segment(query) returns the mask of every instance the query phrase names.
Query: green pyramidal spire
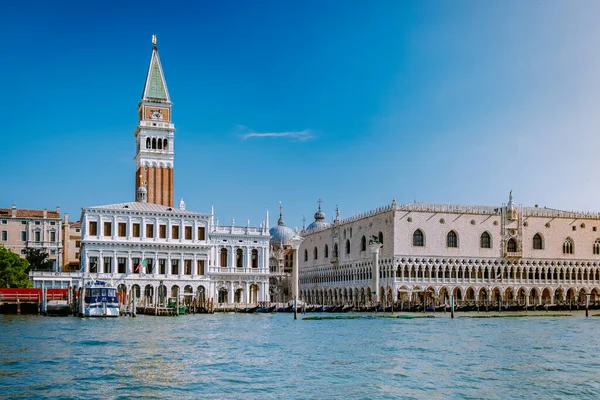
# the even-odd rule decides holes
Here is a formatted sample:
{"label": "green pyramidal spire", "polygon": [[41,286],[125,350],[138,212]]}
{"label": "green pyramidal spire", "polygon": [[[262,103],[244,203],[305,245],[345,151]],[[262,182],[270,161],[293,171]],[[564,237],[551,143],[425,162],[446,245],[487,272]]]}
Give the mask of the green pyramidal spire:
{"label": "green pyramidal spire", "polygon": [[170,101],[169,96],[160,61],[156,44],[154,44],[150,65],[147,76],[143,94],[143,100],[157,100]]}

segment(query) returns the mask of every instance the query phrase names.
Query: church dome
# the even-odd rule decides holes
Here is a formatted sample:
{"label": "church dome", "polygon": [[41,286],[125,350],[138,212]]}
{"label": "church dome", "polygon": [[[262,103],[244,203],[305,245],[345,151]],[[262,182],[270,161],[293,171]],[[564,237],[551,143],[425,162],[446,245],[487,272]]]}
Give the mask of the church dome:
{"label": "church dome", "polygon": [[319,200],[319,202],[318,210],[314,215],[315,221],[310,224],[306,229],[306,231],[320,230],[321,229],[326,228],[330,226],[330,224],[325,221],[326,216],[324,212],[321,210],[321,205]]}
{"label": "church dome", "polygon": [[280,216],[278,221],[278,225],[274,227],[269,230],[270,237],[270,244],[274,245],[287,244],[295,236],[295,232],[290,228],[285,225],[282,215],[282,207],[280,204]]}

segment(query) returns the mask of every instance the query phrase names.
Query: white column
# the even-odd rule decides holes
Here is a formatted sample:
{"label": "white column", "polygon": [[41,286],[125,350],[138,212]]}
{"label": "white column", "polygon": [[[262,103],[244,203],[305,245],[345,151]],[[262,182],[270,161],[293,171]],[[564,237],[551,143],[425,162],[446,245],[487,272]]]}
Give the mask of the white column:
{"label": "white column", "polygon": [[379,243],[373,243],[369,245],[369,246],[373,256],[372,274],[371,287],[372,295],[375,291],[375,298],[377,302],[380,302],[379,279],[379,251],[382,245]]}

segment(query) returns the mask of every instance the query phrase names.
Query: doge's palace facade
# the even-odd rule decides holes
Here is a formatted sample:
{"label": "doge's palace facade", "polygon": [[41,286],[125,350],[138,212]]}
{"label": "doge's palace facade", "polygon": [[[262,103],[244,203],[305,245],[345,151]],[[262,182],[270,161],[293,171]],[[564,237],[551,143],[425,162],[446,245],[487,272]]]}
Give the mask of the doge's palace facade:
{"label": "doge's palace facade", "polygon": [[583,304],[588,294],[594,302],[600,293],[600,216],[595,213],[571,212],[537,207],[516,207],[510,194],[508,203],[497,206],[474,206],[418,203],[392,204],[346,219],[337,218],[331,225],[300,232],[305,239],[300,248],[300,288],[302,298],[310,304],[367,304],[379,301],[385,303],[413,301],[424,301],[430,304],[443,304],[453,294],[459,304],[506,304],[529,305],[556,304]]}

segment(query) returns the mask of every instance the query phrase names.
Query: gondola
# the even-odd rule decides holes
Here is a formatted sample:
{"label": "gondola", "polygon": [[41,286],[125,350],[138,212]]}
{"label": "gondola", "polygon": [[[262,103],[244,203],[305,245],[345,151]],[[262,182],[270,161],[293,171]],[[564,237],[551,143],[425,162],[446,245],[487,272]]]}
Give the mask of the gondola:
{"label": "gondola", "polygon": [[273,306],[269,307],[258,307],[256,310],[256,312],[261,313],[271,313],[276,311],[276,306]]}
{"label": "gondola", "polygon": [[242,309],[236,309],[236,312],[239,313],[254,313],[259,308],[257,307],[246,307]]}

